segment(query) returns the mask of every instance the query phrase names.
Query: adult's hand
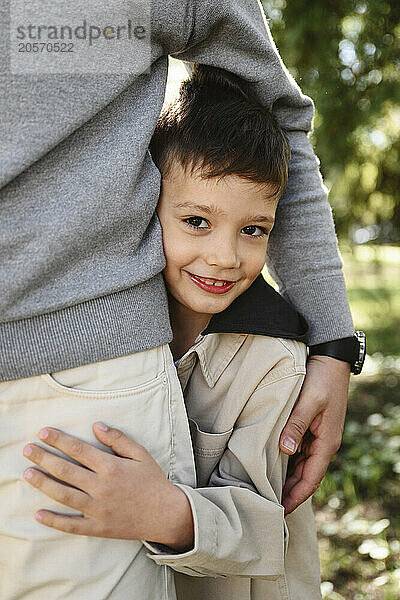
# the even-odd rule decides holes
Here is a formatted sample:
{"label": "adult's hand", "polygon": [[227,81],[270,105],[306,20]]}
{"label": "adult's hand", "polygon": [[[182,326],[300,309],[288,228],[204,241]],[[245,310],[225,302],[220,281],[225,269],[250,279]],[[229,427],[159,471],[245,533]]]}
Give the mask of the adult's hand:
{"label": "adult's hand", "polygon": [[293,455],[289,462],[289,467],[286,481],[283,491],[282,503],[285,508],[285,514],[289,514],[317,490],[332,457],[338,450],[341,444],[347,405],[350,367],[348,363],[326,356],[315,355],[309,358],[307,364],[307,372],[299,398],[281,434],[280,447],[283,452],[289,455]]}

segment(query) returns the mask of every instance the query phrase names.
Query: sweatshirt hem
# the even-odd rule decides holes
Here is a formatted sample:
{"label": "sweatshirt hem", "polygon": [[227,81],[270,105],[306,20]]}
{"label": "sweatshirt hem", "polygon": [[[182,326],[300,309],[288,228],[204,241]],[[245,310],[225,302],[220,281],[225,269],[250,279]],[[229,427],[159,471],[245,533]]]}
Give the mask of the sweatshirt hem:
{"label": "sweatshirt hem", "polygon": [[167,298],[162,276],[160,273],[148,281],[125,290],[78,304],[71,307],[25,319],[0,324],[0,381],[7,381],[40,375],[132,354],[170,342],[173,337],[169,322]]}

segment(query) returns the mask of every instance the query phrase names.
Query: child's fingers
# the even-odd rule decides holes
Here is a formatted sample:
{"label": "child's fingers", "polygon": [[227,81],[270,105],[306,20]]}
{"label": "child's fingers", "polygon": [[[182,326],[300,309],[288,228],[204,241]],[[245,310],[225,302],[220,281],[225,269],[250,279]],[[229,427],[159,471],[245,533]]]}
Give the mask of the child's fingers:
{"label": "child's fingers", "polygon": [[68,516],[59,514],[44,510],[40,510],[35,515],[37,520],[42,524],[67,533],[78,535],[93,536],[97,535],[93,521],[90,518],[78,516]]}
{"label": "child's fingers", "polygon": [[144,447],[136,442],[119,430],[114,428],[108,427],[99,421],[93,425],[93,430],[97,438],[105,445],[109,446],[115,453],[121,457],[129,458],[138,461],[143,460],[148,453]]}
{"label": "child's fingers", "polygon": [[25,471],[24,476],[29,483],[51,498],[64,505],[68,506],[81,512],[85,512],[91,501],[91,498],[85,493],[72,487],[60,483],[51,478],[39,470],[32,468],[30,468]]}
{"label": "child's fingers", "polygon": [[41,447],[34,444],[29,444],[24,449],[24,456],[42,468],[53,476],[62,481],[85,491],[87,491],[94,483],[96,476],[93,472],[69,461]]}
{"label": "child's fingers", "polygon": [[97,471],[99,467],[103,466],[105,461],[111,458],[108,453],[93,446],[75,437],[62,432],[60,430],[48,427],[39,431],[39,438],[47,444],[57,449],[93,471]]}

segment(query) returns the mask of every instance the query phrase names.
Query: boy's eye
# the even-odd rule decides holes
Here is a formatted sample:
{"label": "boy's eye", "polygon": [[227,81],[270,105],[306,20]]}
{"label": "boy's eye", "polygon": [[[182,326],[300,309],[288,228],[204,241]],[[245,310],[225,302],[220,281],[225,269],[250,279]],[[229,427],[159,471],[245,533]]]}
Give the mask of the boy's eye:
{"label": "boy's eye", "polygon": [[191,227],[196,229],[200,229],[207,228],[208,226],[206,219],[196,216],[195,216],[184,219],[184,222]]}
{"label": "boy's eye", "polygon": [[242,231],[243,232],[247,235],[254,237],[262,237],[266,235],[268,235],[268,231],[265,228],[252,225],[254,226],[248,226],[243,228]]}

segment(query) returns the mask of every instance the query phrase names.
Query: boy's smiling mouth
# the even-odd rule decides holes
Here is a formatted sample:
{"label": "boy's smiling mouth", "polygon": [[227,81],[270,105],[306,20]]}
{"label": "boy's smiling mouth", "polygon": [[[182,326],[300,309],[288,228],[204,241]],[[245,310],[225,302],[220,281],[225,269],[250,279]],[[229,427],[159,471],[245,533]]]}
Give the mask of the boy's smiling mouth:
{"label": "boy's smiling mouth", "polygon": [[211,293],[218,294],[222,294],[228,292],[234,286],[236,282],[234,281],[221,280],[213,278],[207,278],[203,277],[187,272],[191,280],[201,289]]}

